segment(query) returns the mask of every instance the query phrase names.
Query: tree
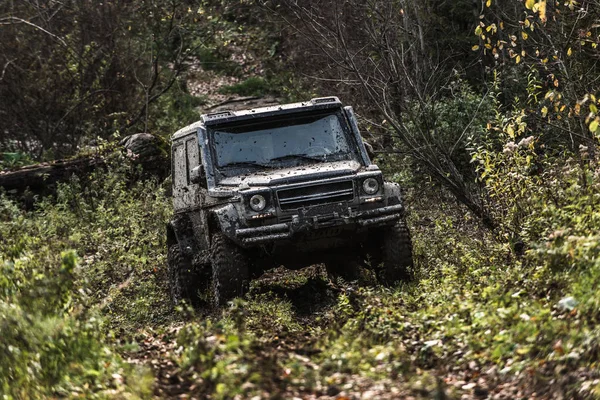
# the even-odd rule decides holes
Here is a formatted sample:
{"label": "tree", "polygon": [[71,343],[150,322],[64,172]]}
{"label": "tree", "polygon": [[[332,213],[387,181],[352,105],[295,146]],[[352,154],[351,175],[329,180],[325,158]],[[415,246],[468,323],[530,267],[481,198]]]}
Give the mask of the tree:
{"label": "tree", "polygon": [[[518,98],[518,106],[525,115],[525,122],[529,125],[526,134],[533,134],[547,146],[557,150],[566,147],[572,151],[578,151],[580,145],[585,147],[592,156],[596,153],[597,140],[600,138],[598,104],[600,44],[600,0],[568,1],[564,2],[549,0],[527,0],[506,2],[489,1],[474,32],[481,42],[472,48],[491,61],[490,68],[502,76],[511,77],[511,83],[504,88],[507,103]],[[520,81],[524,83],[519,86],[514,83]]]}
{"label": "tree", "polygon": [[[435,1],[337,0],[325,2],[317,0],[299,2],[284,0],[269,7],[282,18],[320,54],[309,58],[313,68],[320,66],[322,71],[327,71],[320,78],[351,87],[354,94],[351,102],[356,103],[362,98],[385,121],[379,127],[397,139],[419,165],[463,203],[489,227],[493,227],[494,223],[485,207],[485,196],[470,175],[473,168],[459,168],[461,152],[464,157],[466,140],[473,132],[473,124],[486,100],[485,94],[458,132],[443,133],[444,121],[439,118],[439,109],[443,102],[453,96],[452,89],[459,73],[477,68],[471,65],[472,57],[468,54],[473,43],[468,43],[468,32],[475,27],[478,11],[470,1],[455,2],[451,11],[443,8],[449,6]],[[462,18],[452,19],[452,12],[459,14]],[[387,145],[395,145],[394,141],[388,141]],[[319,63],[319,57],[325,61]]]}
{"label": "tree", "polygon": [[99,3],[90,0],[66,2],[51,0],[40,1],[25,0],[0,3],[0,135],[1,148],[26,152],[38,159],[60,157],[74,153],[83,141],[98,137],[107,138],[116,131],[145,130],[148,106],[171,88],[183,71],[187,59],[192,52],[190,43],[191,32],[183,28],[184,22],[192,17],[188,10],[193,1],[181,0],[132,2],[124,0],[110,0]]}

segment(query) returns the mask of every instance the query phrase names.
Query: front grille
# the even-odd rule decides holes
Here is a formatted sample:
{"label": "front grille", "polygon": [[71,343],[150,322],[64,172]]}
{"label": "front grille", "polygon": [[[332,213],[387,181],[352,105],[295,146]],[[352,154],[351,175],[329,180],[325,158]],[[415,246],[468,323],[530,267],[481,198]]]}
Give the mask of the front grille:
{"label": "front grille", "polygon": [[293,219],[293,215],[289,214],[291,215],[285,215],[280,217],[279,220],[280,223],[284,223],[291,222]]}
{"label": "front grille", "polygon": [[279,203],[282,210],[289,210],[323,204],[343,202],[353,200],[354,196],[354,189],[352,181],[344,181],[335,183],[321,184],[306,186],[290,189],[282,189],[277,192]]}

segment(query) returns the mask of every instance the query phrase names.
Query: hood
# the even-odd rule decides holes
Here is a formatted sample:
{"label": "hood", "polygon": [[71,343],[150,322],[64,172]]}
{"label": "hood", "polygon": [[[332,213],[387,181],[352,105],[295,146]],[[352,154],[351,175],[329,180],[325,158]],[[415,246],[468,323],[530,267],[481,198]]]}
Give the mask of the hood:
{"label": "hood", "polygon": [[219,186],[234,186],[247,185],[251,187],[256,186],[268,186],[280,184],[286,184],[323,178],[327,178],[354,174],[362,167],[359,162],[351,160],[304,165],[288,168],[272,170],[264,170],[259,172],[231,177],[223,179],[219,182]]}

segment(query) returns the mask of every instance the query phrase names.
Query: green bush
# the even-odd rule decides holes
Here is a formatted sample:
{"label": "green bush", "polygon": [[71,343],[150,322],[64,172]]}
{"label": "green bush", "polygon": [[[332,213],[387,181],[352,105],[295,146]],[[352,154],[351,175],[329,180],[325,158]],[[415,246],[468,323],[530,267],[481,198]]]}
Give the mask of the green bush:
{"label": "green bush", "polygon": [[62,262],[59,268],[37,264],[30,254],[13,261],[4,261],[0,270],[2,277],[0,284],[0,337],[0,393],[7,398],[73,397],[102,398],[128,395],[132,398],[145,397],[149,395],[147,371],[135,368],[122,360],[108,345],[102,327],[102,319],[93,311],[86,307],[85,295],[74,292],[74,275],[77,257],[73,251],[62,253]]}
{"label": "green bush", "polygon": [[34,211],[24,211],[4,196],[0,198],[0,334],[4,338],[0,344],[0,390],[8,398],[73,397],[82,396],[86,398],[149,397],[150,378],[147,370],[134,367],[121,359],[119,342],[111,335],[111,328],[118,326],[121,332],[133,330],[140,322],[169,320],[172,313],[164,283],[164,224],[168,217],[170,208],[161,185],[154,181],[139,180],[140,173],[119,152],[108,155],[108,170],[99,170],[84,179],[75,179],[59,186],[56,198],[43,199]]}

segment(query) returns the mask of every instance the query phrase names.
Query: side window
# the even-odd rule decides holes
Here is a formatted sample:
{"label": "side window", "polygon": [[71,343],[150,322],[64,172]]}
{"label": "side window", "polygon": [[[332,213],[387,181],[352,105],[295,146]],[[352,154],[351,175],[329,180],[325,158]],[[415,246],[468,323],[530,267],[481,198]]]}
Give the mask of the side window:
{"label": "side window", "polygon": [[173,183],[175,188],[181,188],[188,185],[188,176],[186,161],[186,149],[183,142],[179,142],[173,149]]}
{"label": "side window", "polygon": [[199,148],[198,147],[196,138],[193,138],[186,141],[186,149],[187,171],[187,183],[190,184],[190,178],[191,170],[196,167],[200,164]]}

